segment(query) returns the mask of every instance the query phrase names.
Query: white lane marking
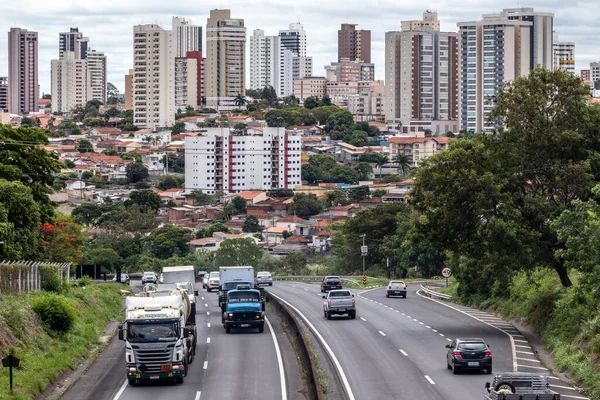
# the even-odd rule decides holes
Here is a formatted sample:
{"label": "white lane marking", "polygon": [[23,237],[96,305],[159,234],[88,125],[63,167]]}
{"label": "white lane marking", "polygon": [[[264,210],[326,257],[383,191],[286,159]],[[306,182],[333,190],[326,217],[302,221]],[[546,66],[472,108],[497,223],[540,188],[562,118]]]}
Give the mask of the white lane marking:
{"label": "white lane marking", "polygon": [[402,314],[403,316],[406,315],[403,311]]}
{"label": "white lane marking", "polygon": [[512,339],[516,342],[523,343],[528,343],[528,341],[524,340],[516,339]]}
{"label": "white lane marking", "polygon": [[211,340],[210,337],[207,337],[207,341],[206,339],[207,344],[210,344]]}
{"label": "white lane marking", "polygon": [[205,307],[208,307],[208,304],[205,303]]}
{"label": "white lane marking", "polygon": [[501,328],[493,325],[493,324],[483,321],[479,318],[474,315],[472,315],[453,306],[447,304],[441,301],[435,300],[421,294],[417,290],[417,294],[424,299],[434,302],[464,314],[468,316],[500,331],[506,334],[509,338],[511,345],[512,354],[513,362],[513,371],[516,372],[518,371],[517,359],[516,354],[515,340],[512,335]]}
{"label": "white lane marking", "polygon": [[345,374],[339,361],[333,352],[331,348],[327,343],[323,337],[316,329],[313,324],[309,321],[307,317],[299,311],[296,307],[292,305],[288,302],[275,294],[271,293],[271,295],[278,299],[289,307],[293,310],[300,316],[313,332],[321,342],[326,351],[328,352],[341,377],[343,385],[349,399],[350,400],[355,400],[355,398],[351,388],[348,380]]}
{"label": "white lane marking", "polygon": [[433,332],[437,333],[438,331],[436,329],[432,329]]}
{"label": "white lane marking", "polygon": [[274,345],[278,362],[281,390],[281,400],[287,400],[287,392],[285,374],[282,357],[279,345],[273,328],[268,318],[266,316],[265,319],[270,330]]}
{"label": "white lane marking", "polygon": [[207,311],[207,315],[210,315],[210,311]]}
{"label": "white lane marking", "polygon": [[413,318],[411,316],[407,315],[408,318]]}
{"label": "white lane marking", "polygon": [[431,329],[431,327],[427,325],[426,324],[426,328]]}
{"label": "white lane marking", "polygon": [[538,363],[542,364],[541,363],[541,361],[533,359],[524,358],[520,357],[518,357],[518,360],[524,361],[528,361]]}
{"label": "white lane marking", "polygon": [[208,361],[204,361],[203,368],[205,370],[207,369],[208,365]]}
{"label": "white lane marking", "polygon": [[208,329],[209,328],[211,327],[211,323],[209,321],[207,324]]}
{"label": "white lane marking", "polygon": [[413,318],[414,321],[419,322],[418,320]]}
{"label": "white lane marking", "polygon": [[443,333],[439,333],[440,336],[444,337],[445,335]]}
{"label": "white lane marking", "polygon": [[399,350],[404,356],[408,356],[408,354],[403,350],[401,349]]}
{"label": "white lane marking", "polygon": [[305,291],[308,291],[308,289],[304,288]]}
{"label": "white lane marking", "polygon": [[203,297],[200,298],[203,300],[205,300],[205,298]]}
{"label": "white lane marking", "polygon": [[447,341],[453,341],[449,338],[446,338]]}
{"label": "white lane marking", "polygon": [[435,382],[427,375],[423,376],[428,380],[430,384],[435,385]]}
{"label": "white lane marking", "polygon": [[517,347],[530,349],[532,348],[528,345],[514,345]]}
{"label": "white lane marking", "polygon": [[424,323],[423,322],[419,322],[420,325],[424,325]]}
{"label": "white lane marking", "polygon": [[128,382],[128,381],[126,378],[125,380],[121,386],[119,390],[113,399],[114,400],[118,400],[125,390],[127,386]]}
{"label": "white lane marking", "polygon": [[399,310],[395,310],[395,312],[399,313]]}
{"label": "white lane marking", "polygon": [[520,337],[525,338],[525,336],[518,334],[511,334],[516,337]]}
{"label": "white lane marking", "polygon": [[367,321],[364,317],[360,317],[361,320],[366,322]]}
{"label": "white lane marking", "polygon": [[195,397],[195,400],[200,400],[201,394],[200,390],[199,392],[198,390]]}
{"label": "white lane marking", "polygon": [[516,352],[519,353],[523,354],[534,355],[534,353],[533,352],[529,352],[517,350]]}
{"label": "white lane marking", "polygon": [[380,331],[379,332],[380,334],[385,337],[386,335],[384,332]]}
{"label": "white lane marking", "polygon": [[518,364],[517,366],[523,368],[529,368],[543,370],[547,370],[547,368],[543,367],[531,366]]}

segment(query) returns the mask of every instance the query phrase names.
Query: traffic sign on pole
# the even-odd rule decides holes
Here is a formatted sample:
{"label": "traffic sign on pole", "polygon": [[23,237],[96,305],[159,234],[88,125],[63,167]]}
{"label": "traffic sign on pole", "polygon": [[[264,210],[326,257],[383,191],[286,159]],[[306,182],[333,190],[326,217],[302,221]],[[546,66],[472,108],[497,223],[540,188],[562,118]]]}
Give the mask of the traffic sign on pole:
{"label": "traffic sign on pole", "polygon": [[452,275],[452,271],[450,267],[446,266],[444,266],[441,271],[441,273],[442,277],[447,278],[448,278]]}
{"label": "traffic sign on pole", "polygon": [[361,256],[365,257],[366,255],[367,257],[368,251],[368,246],[364,245],[362,246],[361,247]]}
{"label": "traffic sign on pole", "polygon": [[366,285],[367,281],[367,276],[365,275],[363,275],[363,285]]}
{"label": "traffic sign on pole", "polygon": [[12,394],[13,386],[13,375],[12,371],[13,367],[17,368],[18,367],[20,363],[20,359],[13,355],[14,354],[9,354],[8,356],[3,359],[2,360],[2,365],[9,368],[9,383],[10,391]]}

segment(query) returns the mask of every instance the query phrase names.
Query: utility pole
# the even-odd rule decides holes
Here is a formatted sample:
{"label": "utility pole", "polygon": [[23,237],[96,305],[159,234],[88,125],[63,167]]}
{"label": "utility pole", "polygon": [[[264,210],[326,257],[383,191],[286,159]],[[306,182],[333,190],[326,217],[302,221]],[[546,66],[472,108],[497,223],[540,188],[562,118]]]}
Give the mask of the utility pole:
{"label": "utility pole", "polygon": [[363,276],[365,276],[365,258],[367,254],[368,250],[367,245],[366,247],[365,242],[366,234],[362,234],[361,237],[362,239],[361,254],[363,261]]}

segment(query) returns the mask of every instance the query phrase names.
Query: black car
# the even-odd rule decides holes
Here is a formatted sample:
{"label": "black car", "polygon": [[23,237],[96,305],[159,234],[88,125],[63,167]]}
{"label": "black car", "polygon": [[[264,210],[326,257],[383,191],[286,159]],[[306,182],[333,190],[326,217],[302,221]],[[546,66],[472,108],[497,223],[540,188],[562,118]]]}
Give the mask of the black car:
{"label": "black car", "polygon": [[451,344],[445,345],[448,349],[447,356],[447,368],[452,370],[454,375],[463,370],[481,370],[485,369],[487,374],[491,374],[492,370],[492,354],[488,346],[483,339],[477,338],[457,338]]}
{"label": "black car", "polygon": [[321,284],[321,293],[325,293],[330,290],[342,289],[342,281],[340,277],[338,276],[326,276]]}

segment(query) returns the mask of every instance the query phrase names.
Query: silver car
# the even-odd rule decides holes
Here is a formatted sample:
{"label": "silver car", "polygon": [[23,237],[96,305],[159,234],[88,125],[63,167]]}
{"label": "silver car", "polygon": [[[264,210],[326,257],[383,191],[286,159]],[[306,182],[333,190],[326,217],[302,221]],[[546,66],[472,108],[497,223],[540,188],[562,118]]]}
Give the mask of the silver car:
{"label": "silver car", "polygon": [[339,289],[341,290],[332,290],[321,297],[326,300],[323,305],[324,318],[331,319],[332,315],[347,315],[352,319],[356,319],[356,306],[354,296],[349,290]]}
{"label": "silver car", "polygon": [[406,298],[407,292],[407,287],[404,281],[390,281],[387,288],[386,293],[386,297],[396,296],[400,296],[404,298]]}
{"label": "silver car", "polygon": [[262,285],[267,285],[272,286],[273,284],[271,272],[263,271],[257,273],[256,279],[255,281],[257,286]]}
{"label": "silver car", "polygon": [[212,292],[214,290],[219,290],[220,282],[220,276],[218,271],[214,271],[209,274],[209,276],[207,286],[207,290],[208,292]]}

